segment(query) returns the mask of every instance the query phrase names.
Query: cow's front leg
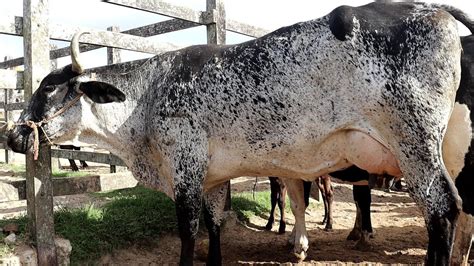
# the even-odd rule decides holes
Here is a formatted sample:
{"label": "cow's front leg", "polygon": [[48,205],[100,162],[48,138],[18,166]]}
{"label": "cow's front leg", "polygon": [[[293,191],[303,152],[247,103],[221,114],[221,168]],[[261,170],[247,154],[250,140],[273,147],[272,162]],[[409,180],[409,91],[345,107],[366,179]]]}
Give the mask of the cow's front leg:
{"label": "cow's front leg", "polygon": [[293,240],[294,244],[293,251],[295,255],[299,260],[303,260],[306,258],[307,252],[309,245],[305,224],[305,209],[306,209],[304,197],[304,186],[302,180],[288,179],[283,180],[287,186],[288,194],[290,198],[290,204],[293,214],[295,217],[295,225],[291,235],[290,236],[290,244]]}
{"label": "cow's front leg", "polygon": [[213,188],[205,193],[204,200],[204,218],[208,232],[209,236],[209,247],[207,259],[207,265],[221,265],[222,255],[221,257],[220,240],[220,227],[223,219],[225,203],[228,191],[227,186],[227,182]]}
{"label": "cow's front leg", "polygon": [[181,126],[172,132],[179,132],[167,143],[170,143],[165,153],[170,161],[170,168],[174,184],[175,202],[179,233],[181,240],[181,248],[180,265],[192,265],[193,263],[195,241],[198,232],[199,220],[202,205],[204,176],[206,176],[207,162],[207,143],[205,137],[189,125],[186,128],[186,123],[182,121],[181,125],[176,122],[169,125],[172,127]]}

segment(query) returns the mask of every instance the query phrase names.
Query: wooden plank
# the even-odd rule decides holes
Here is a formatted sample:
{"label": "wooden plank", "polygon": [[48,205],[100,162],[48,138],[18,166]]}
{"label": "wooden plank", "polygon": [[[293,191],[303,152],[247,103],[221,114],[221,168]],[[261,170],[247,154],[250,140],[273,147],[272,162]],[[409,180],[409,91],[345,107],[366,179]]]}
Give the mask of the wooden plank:
{"label": "wooden plank", "polygon": [[9,60],[2,62],[0,62],[0,68],[10,68],[22,65],[24,64],[24,58],[22,57],[18,58],[17,58]]}
{"label": "wooden plank", "polygon": [[26,102],[20,102],[16,103],[8,103],[3,105],[3,108],[7,111],[9,111],[22,110],[26,108],[27,104]]}
{"label": "wooden plank", "polygon": [[214,22],[209,24],[206,26],[207,30],[207,44],[226,44],[226,20],[225,9],[223,0],[206,0],[206,11],[210,12],[215,9],[215,18]]}
{"label": "wooden plank", "polygon": [[82,31],[90,32],[92,34],[86,34],[82,36],[80,41],[83,43],[99,45],[116,48],[153,54],[159,54],[165,52],[182,48],[183,47],[169,43],[162,43],[142,37],[119,33],[104,31],[100,31],[93,29],[88,29],[84,28],[53,25],[51,28],[51,33],[50,38],[55,40],[70,41],[75,33]]}
{"label": "wooden plank", "polygon": [[255,37],[257,38],[262,36],[265,35],[270,32],[269,30],[257,27],[244,23],[233,20],[226,19],[226,30],[244,35],[251,37]]}
{"label": "wooden plank", "polygon": [[[107,50],[107,64],[110,65],[116,63],[120,63],[121,61],[120,50],[115,48],[108,47]],[[113,26],[106,29],[109,31],[116,32],[120,32],[119,27],[115,26]]]}
{"label": "wooden plank", "polygon": [[194,10],[190,8],[185,7],[171,4],[167,2],[160,0],[103,0],[105,2],[144,11],[162,15],[170,17],[189,21],[201,24],[205,24],[210,23],[204,19],[203,14],[204,12]]}
{"label": "wooden plank", "polygon": [[[121,61],[120,54],[120,50],[113,48],[107,48],[107,64],[110,65],[118,63],[122,62]],[[110,167],[110,173],[116,173],[116,165],[111,164]],[[118,32],[120,28],[116,27],[109,27],[108,30]]]}
{"label": "wooden plank", "polygon": [[[41,145],[38,155],[38,160],[34,160],[32,152],[28,152],[26,156],[27,208],[27,214],[29,218],[29,228],[30,234],[36,242],[38,265],[58,265],[54,240],[55,233],[54,228],[53,205],[53,188],[51,176],[51,166],[50,147]],[[25,100],[29,100],[34,92],[39,86],[42,79],[50,71],[49,52],[50,52],[48,18],[49,4],[49,0],[23,0],[23,34],[25,62],[24,82],[25,94]]]}
{"label": "wooden plank", "polygon": [[[171,32],[190,28],[195,27],[201,25],[196,23],[191,22],[177,19],[168,20],[152,24],[131,29],[123,31],[121,33],[144,37],[148,37]],[[69,46],[67,47],[61,48],[50,51],[50,60],[63,57],[70,55],[70,50]],[[8,68],[23,65],[24,57],[12,59],[4,62],[0,62],[0,68]],[[102,48],[102,46],[97,45],[81,44],[80,47],[81,52],[84,52]]]}
{"label": "wooden plank", "polygon": [[161,34],[182,30],[202,25],[197,23],[178,19],[171,19],[168,20],[152,24],[128,30],[122,31],[122,33],[139,36],[146,37],[155,36]]}
{"label": "wooden plank", "polygon": [[55,149],[51,149],[51,157],[70,159],[77,160],[81,160],[93,162],[106,164],[113,165],[126,166],[122,160],[118,157],[112,154],[81,151],[69,150]]}
{"label": "wooden plank", "polygon": [[[5,163],[8,164],[13,158],[13,153],[10,149],[5,149],[7,142],[7,137],[5,133],[4,135],[4,130],[0,135],[2,139],[1,141],[2,143],[2,147],[5,151]],[[13,97],[11,97],[12,95],[12,91],[7,89],[4,89],[4,101],[5,105],[8,104]],[[13,120],[13,114],[5,108],[4,109],[4,119],[6,123]]]}
{"label": "wooden plank", "polygon": [[12,35],[21,36],[22,35],[23,25],[23,21],[22,17],[15,16],[6,14],[3,14],[0,18],[0,33]]}
{"label": "wooden plank", "polygon": [[21,72],[14,70],[6,70],[0,69],[0,89],[19,89],[23,87],[23,72]]}

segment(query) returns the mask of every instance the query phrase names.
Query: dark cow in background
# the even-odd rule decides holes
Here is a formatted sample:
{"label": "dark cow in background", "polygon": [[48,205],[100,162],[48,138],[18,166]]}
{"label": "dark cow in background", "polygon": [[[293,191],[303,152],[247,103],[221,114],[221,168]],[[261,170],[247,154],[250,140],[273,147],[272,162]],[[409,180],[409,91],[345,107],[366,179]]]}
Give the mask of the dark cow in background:
{"label": "dark cow in background", "polygon": [[[286,178],[294,214],[303,209],[302,215],[294,216],[299,225],[294,232],[294,253],[304,258],[308,243],[304,220],[304,194],[297,193],[301,180],[312,181],[317,177],[355,165],[373,174],[385,173],[405,177],[412,196],[423,211],[428,227],[429,242],[426,261],[430,265],[445,265],[450,263],[454,235],[460,210],[460,200],[442,160],[441,145],[453,107],[454,96],[459,84],[461,47],[455,19],[440,7],[420,3],[371,4],[359,7],[340,7],[322,18],[285,27],[257,39],[240,44],[227,46],[193,46],[153,57],[130,69],[119,64],[85,71],[79,62],[78,34],[72,39],[72,64],[52,72],[45,77],[18,121],[19,125],[9,132],[8,144],[15,151],[24,153],[32,148],[30,123],[44,124],[40,134],[41,142],[46,145],[45,133],[54,142],[68,141],[78,137],[79,141],[99,145],[120,157],[142,184],[162,191],[175,200],[181,246],[180,264],[187,265],[193,264],[194,248],[202,205],[209,236],[208,264],[221,264],[220,241],[220,224],[227,191],[226,180],[241,176],[275,176]],[[66,103],[70,107],[60,115],[54,116]]]}
{"label": "dark cow in background", "polygon": [[[268,220],[265,229],[269,231],[272,230],[273,225],[274,221],[274,214],[277,204],[280,211],[280,220],[278,232],[280,234],[284,234],[286,229],[285,209],[286,203],[286,198],[287,190],[283,180],[277,177],[268,177],[270,182],[270,190],[271,208]],[[328,230],[332,229],[332,215],[329,219],[329,211],[331,207],[332,203],[332,190],[329,177],[319,177],[314,181],[317,185],[320,192],[321,190],[322,199],[324,203],[325,211],[324,217],[322,223],[326,225],[326,229]],[[314,191],[311,190],[311,182],[304,181],[304,194],[305,206],[308,207],[310,194]],[[329,188],[326,187],[328,184]]]}
{"label": "dark cow in background", "polygon": [[[79,151],[80,149],[80,147],[72,145],[59,145],[59,147],[60,149],[75,150]],[[79,171],[79,169],[75,162],[75,160],[69,159],[68,159],[70,166],[71,170],[74,171]],[[85,161],[81,160],[80,159],[80,164],[83,169],[87,168],[88,166],[88,165]]]}
{"label": "dark cow in background", "polygon": [[[469,150],[465,157],[463,169],[455,179],[455,184],[462,199],[462,210],[460,218],[460,224],[457,229],[456,234],[456,239],[454,249],[453,259],[455,263],[462,263],[467,265],[467,263],[473,239],[474,229],[474,167],[474,140],[471,139]],[[461,38],[463,50],[463,54],[461,58],[461,80],[460,87],[456,95],[456,101],[467,105],[471,111],[469,120],[474,121],[474,35]],[[469,29],[474,33],[474,24],[470,24]],[[474,130],[474,124],[471,124],[473,132]]]}
{"label": "dark cow in background", "polygon": [[282,181],[277,177],[268,177],[270,182],[270,192],[271,208],[268,220],[265,229],[270,231],[272,229],[274,221],[274,214],[277,204],[280,211],[280,220],[278,232],[280,234],[284,234],[286,229],[285,207],[286,205],[286,187]]}

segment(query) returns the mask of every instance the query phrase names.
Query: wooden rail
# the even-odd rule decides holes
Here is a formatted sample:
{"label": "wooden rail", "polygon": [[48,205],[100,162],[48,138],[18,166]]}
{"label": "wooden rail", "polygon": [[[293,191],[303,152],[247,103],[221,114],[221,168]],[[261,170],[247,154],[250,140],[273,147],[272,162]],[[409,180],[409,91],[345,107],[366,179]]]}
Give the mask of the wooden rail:
{"label": "wooden rail", "polygon": [[[12,119],[12,110],[21,110],[27,106],[25,102],[11,102],[13,89],[23,90],[26,102],[38,87],[41,80],[50,70],[50,60],[70,55],[69,47],[56,49],[49,44],[51,39],[55,40],[70,41],[73,35],[79,31],[87,31],[92,33],[81,38],[80,51],[88,51],[108,46],[108,64],[114,64],[105,67],[118,71],[126,71],[141,64],[146,60],[139,60],[132,62],[120,63],[120,56],[117,49],[122,49],[155,54],[181,48],[175,44],[163,43],[148,39],[148,37],[203,25],[207,28],[207,43],[212,44],[226,44],[226,30],[254,37],[258,37],[267,34],[267,30],[232,20],[226,18],[223,0],[206,0],[206,11],[200,11],[159,0],[108,0],[104,2],[167,16],[173,19],[122,31],[117,28],[110,28],[106,30],[90,29],[49,23],[48,13],[49,5],[49,0],[23,0],[23,17],[2,14],[0,18],[0,34],[22,36],[24,41],[24,57],[10,59],[0,63],[0,68],[9,68],[24,65],[24,72],[18,72],[14,70],[0,70],[0,88],[6,92],[4,102],[0,104],[0,108],[4,108],[6,120]],[[120,166],[126,166],[121,159],[111,154],[91,152],[53,149],[43,145],[40,149],[38,161],[34,161],[31,154],[27,155],[26,165],[28,210],[30,235],[36,243],[39,265],[57,265],[54,238],[53,205],[53,192],[51,178],[51,157],[63,158],[88,161]],[[230,192],[228,192],[228,203],[230,208]]]}
{"label": "wooden rail", "polygon": [[51,156],[57,158],[88,161],[105,164],[111,165],[126,166],[122,160],[118,157],[112,154],[83,151],[66,150],[60,149],[51,149]]}

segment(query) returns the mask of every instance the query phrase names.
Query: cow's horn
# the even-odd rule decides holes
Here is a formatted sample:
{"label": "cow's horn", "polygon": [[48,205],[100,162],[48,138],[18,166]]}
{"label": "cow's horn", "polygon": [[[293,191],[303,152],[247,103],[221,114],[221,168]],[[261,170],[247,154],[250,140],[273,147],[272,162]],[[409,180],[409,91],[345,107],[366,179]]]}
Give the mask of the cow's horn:
{"label": "cow's horn", "polygon": [[84,69],[80,62],[79,57],[80,52],[79,45],[79,39],[81,35],[85,34],[89,34],[89,32],[77,32],[73,37],[71,41],[71,47],[70,45],[71,52],[72,66],[72,70],[77,73],[79,74],[83,73]]}

